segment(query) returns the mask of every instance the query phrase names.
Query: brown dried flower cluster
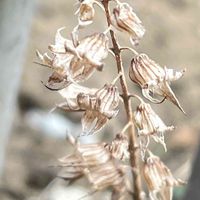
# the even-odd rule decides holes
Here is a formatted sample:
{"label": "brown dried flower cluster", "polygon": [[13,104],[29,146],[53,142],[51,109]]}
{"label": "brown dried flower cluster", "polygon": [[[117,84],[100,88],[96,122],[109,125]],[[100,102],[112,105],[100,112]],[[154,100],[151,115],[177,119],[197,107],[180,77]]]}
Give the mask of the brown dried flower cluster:
{"label": "brown dried flower cluster", "polygon": [[[140,86],[143,96],[152,103],[161,103],[167,99],[177,106],[180,110],[184,112],[176,96],[170,87],[171,82],[180,79],[186,70],[178,71],[162,67],[151,59],[145,54],[138,54],[135,49],[128,47],[120,47],[114,29],[128,34],[130,38],[131,44],[134,47],[144,35],[145,29],[141,21],[128,3],[123,3],[118,0],[79,0],[77,13],[78,17],[78,23],[71,33],[71,39],[67,39],[62,36],[61,32],[64,28],[58,29],[55,38],[55,44],[49,46],[50,56],[46,53],[42,54],[37,50],[37,55],[41,63],[38,64],[51,68],[52,73],[44,85],[49,89],[57,92],[63,97],[64,102],[55,106],[67,112],[82,112],[81,123],[82,121],[82,130],[79,136],[86,136],[99,132],[111,119],[116,117],[120,113],[119,106],[119,102],[123,103],[126,115],[128,120],[126,124],[110,143],[102,142],[91,144],[82,144],[70,134],[68,138],[74,149],[74,153],[59,159],[60,165],[62,169],[61,177],[68,180],[73,180],[85,176],[92,186],[94,191],[98,191],[108,188],[112,188],[112,200],[127,200],[131,194],[134,200],[141,200],[142,188],[140,183],[142,172],[149,190],[149,198],[152,200],[172,200],[172,195],[173,187],[183,184],[183,182],[173,177],[170,171],[159,158],[150,151],[149,146],[151,139],[164,146],[166,152],[166,147],[164,135],[166,132],[174,130],[174,126],[166,126],[159,116],[155,113],[150,104],[146,103],[143,99],[136,94],[129,91],[125,73],[123,67],[121,55],[121,50],[130,50],[135,54],[129,66],[129,76],[132,81]],[[94,74],[102,71],[104,67],[104,60],[110,51],[114,55],[116,62],[118,74],[114,81],[103,84],[103,88],[88,87],[81,85]],[[84,28],[92,24],[95,17],[95,4],[99,6],[105,14],[107,20],[108,26],[105,31],[86,35],[83,39],[79,39],[79,32]],[[139,103],[135,110],[132,108],[131,97],[136,97]],[[111,13],[110,1],[114,2]],[[118,88],[117,83],[119,78],[121,88]],[[131,166],[124,164],[128,159]],[[141,154],[141,160],[138,152],[138,148]],[[133,127],[137,129],[136,135]]]}
{"label": "brown dried flower cluster", "polygon": [[[113,187],[113,194],[117,192],[121,199],[126,197],[126,193],[128,193],[130,189],[130,184],[125,171],[126,166],[120,163],[120,159],[121,161],[127,153],[128,150],[126,145],[119,143],[119,138],[124,137],[119,134],[114,141],[110,144],[106,143],[86,144],[80,144],[71,136],[68,138],[75,149],[75,153],[64,157],[59,160],[61,164],[59,165],[63,168],[63,172],[59,175],[63,178],[67,180],[73,180],[82,176],[85,175],[88,180],[92,185],[94,190],[97,191],[105,189],[109,187]],[[127,143],[127,141],[124,142]]]}

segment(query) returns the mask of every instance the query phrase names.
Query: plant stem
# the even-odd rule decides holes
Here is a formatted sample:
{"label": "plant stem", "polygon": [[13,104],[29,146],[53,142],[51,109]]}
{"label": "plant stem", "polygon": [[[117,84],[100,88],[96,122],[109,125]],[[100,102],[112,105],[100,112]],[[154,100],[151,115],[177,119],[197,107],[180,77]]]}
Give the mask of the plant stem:
{"label": "plant stem", "polygon": [[[134,170],[133,171],[133,179],[134,188],[133,199],[136,200],[141,200],[140,193],[141,195],[141,180],[139,168],[139,164],[138,157],[136,140],[135,129],[133,121],[133,116],[131,104],[131,100],[129,97],[128,87],[127,84],[123,66],[122,62],[121,53],[120,47],[118,43],[115,35],[113,31],[111,29],[110,32],[113,48],[113,52],[115,55],[118,73],[121,73],[120,80],[123,95],[124,107],[126,112],[128,123],[130,123],[129,132],[129,142],[130,162],[131,166]],[[103,5],[106,13],[107,22],[109,27],[111,24],[111,22],[109,8],[108,3],[109,5],[109,0],[102,0]]]}

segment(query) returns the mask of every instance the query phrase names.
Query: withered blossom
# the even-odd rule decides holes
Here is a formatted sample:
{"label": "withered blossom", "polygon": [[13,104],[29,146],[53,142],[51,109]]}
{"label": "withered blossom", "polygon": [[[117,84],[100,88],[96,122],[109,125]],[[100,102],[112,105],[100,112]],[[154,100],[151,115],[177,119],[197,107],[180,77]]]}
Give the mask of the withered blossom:
{"label": "withered blossom", "polygon": [[71,48],[71,46],[68,47],[66,43],[65,49],[70,52],[72,53],[80,59],[79,63],[80,62],[86,63],[94,67],[98,70],[101,71],[103,67],[103,65],[102,60],[106,58],[108,54],[109,48],[108,43],[109,45],[109,40],[105,33],[95,33],[93,34],[88,36],[83,39],[79,42],[78,46]]}
{"label": "withered blossom", "polygon": [[112,142],[111,144],[106,144],[105,147],[106,148],[110,151],[113,157],[117,159],[122,160],[128,159],[130,155],[128,149],[129,149],[129,145],[128,138],[126,135],[120,133],[118,134],[117,134],[115,138]]}
{"label": "withered blossom", "polygon": [[130,36],[131,41],[133,44],[134,45],[138,44],[139,38],[140,40],[143,36],[145,32],[145,30],[140,19],[137,16],[130,5],[127,3],[122,3],[118,1],[117,2],[117,6],[113,9],[113,13],[111,17],[111,19],[112,25],[120,31],[125,32],[127,32]]}
{"label": "withered blossom", "polygon": [[96,88],[91,89],[83,86],[79,86],[81,85],[74,83],[61,90],[59,90],[60,95],[65,98],[65,102],[57,106],[58,107],[65,110],[66,111],[84,111],[84,113],[82,117],[82,124],[83,130],[82,135],[86,135],[93,134],[101,129],[105,125],[108,120],[116,116],[118,112],[119,96],[118,88],[114,85],[110,84],[105,84],[103,88],[99,89],[94,89]]}
{"label": "withered blossom", "polygon": [[97,33],[86,37],[80,41],[77,47],[74,46],[72,41],[65,38],[61,36],[60,31],[64,28],[62,28],[57,31],[55,38],[55,45],[49,45],[49,49],[52,53],[52,58],[46,53],[43,55],[37,51],[37,57],[41,60],[43,64],[50,68],[54,71],[52,75],[49,78],[47,85],[49,87],[53,86],[57,83],[63,83],[64,87],[67,87],[70,83],[77,82],[81,82],[86,80],[94,73],[95,69],[102,71],[103,65],[102,60],[106,58],[108,54],[108,37],[103,33]]}
{"label": "withered blossom", "polygon": [[79,14],[78,15],[79,26],[83,27],[88,25],[92,23],[93,22],[94,14],[95,16],[95,11],[93,5],[94,7],[95,0],[82,0],[81,2],[80,0],[80,5],[78,9],[75,14]]}
{"label": "withered blossom", "polygon": [[62,172],[58,175],[61,177],[68,180],[72,180],[78,178],[84,174],[92,185],[95,192],[109,187],[113,187],[114,191],[116,191],[122,195],[122,192],[125,197],[125,191],[127,194],[128,182],[125,170],[126,168],[115,161],[110,152],[106,147],[105,149],[105,143],[87,144],[81,144],[76,141],[71,135],[70,137],[73,145],[76,151],[72,154],[59,159],[60,165],[58,165],[62,167]]}
{"label": "withered blossom", "polygon": [[184,111],[175,95],[170,86],[171,81],[173,81],[177,80],[182,77],[185,71],[185,70],[180,71],[176,71],[172,69],[164,68],[163,68],[155,62],[149,58],[146,54],[141,54],[137,56],[131,61],[131,65],[129,69],[129,75],[131,80],[137,84],[142,88],[142,92],[145,98],[146,98],[152,102],[157,103],[162,102],[150,95],[157,95],[167,99],[177,106],[183,113]]}
{"label": "withered blossom", "polygon": [[166,126],[162,120],[160,118],[153,110],[150,105],[146,103],[140,99],[141,102],[134,113],[134,118],[135,124],[138,130],[138,134],[140,141],[140,147],[142,151],[142,153],[145,153],[149,143],[149,139],[152,138],[157,142],[162,144],[166,151],[166,145],[164,139],[164,134],[165,132],[174,130],[174,127],[172,126]]}
{"label": "withered blossom", "polygon": [[154,155],[150,152],[149,151],[150,156],[146,159],[144,164],[143,169],[144,178],[149,190],[149,195],[151,200],[172,200],[173,191],[173,187],[175,186],[179,186],[185,184],[182,180],[174,178],[170,170],[160,159],[160,158]]}
{"label": "withered blossom", "polygon": [[118,89],[115,85],[109,84],[105,84],[104,87],[96,91],[97,92],[93,95],[88,95],[82,94],[84,95],[79,95],[79,104],[81,107],[86,109],[86,111],[83,116],[82,119],[83,132],[82,135],[87,135],[92,134],[100,130],[105,124],[108,120],[116,116],[118,112],[119,97],[119,93]]}

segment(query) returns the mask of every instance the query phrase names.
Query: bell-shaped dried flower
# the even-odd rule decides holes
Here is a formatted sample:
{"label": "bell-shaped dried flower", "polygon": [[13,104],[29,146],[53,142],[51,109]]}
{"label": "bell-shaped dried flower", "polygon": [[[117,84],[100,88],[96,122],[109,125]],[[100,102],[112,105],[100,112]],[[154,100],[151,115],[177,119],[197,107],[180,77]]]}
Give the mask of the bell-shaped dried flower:
{"label": "bell-shaped dried flower", "polygon": [[113,13],[111,19],[112,25],[119,30],[123,32],[127,32],[130,35],[131,41],[134,44],[132,45],[136,45],[141,38],[142,38],[145,32],[145,30],[143,26],[141,21],[134,12],[132,8],[129,4],[125,3],[120,3],[118,0],[117,2],[117,6],[113,9]]}
{"label": "bell-shaped dried flower", "polygon": [[[108,44],[109,40],[105,33],[95,33],[89,36],[88,36],[81,40],[78,46],[71,49],[66,46],[66,49],[68,49],[72,52],[79,58],[80,58],[80,61],[84,60],[84,62],[89,64],[96,68],[98,70],[102,70],[103,66],[102,60],[106,58],[108,54],[109,48]],[[85,59],[87,60],[85,62],[84,58]]]}
{"label": "bell-shaped dried flower", "polygon": [[145,153],[149,143],[149,138],[153,138],[156,142],[161,143],[164,147],[166,151],[166,145],[164,139],[164,133],[168,131],[171,131],[175,128],[172,126],[166,126],[162,120],[160,118],[153,110],[150,105],[150,104],[145,103],[141,98],[140,100],[141,102],[134,113],[134,118],[135,124],[138,130],[138,134],[140,138],[140,147],[143,153]]}
{"label": "bell-shaped dried flower", "polygon": [[71,142],[75,149],[75,153],[64,157],[60,159],[59,158],[60,165],[63,169],[59,175],[66,179],[73,179],[77,178],[81,176],[85,173],[85,170],[94,167],[107,163],[111,158],[110,152],[105,148],[104,149],[105,144],[103,143],[89,144],[80,144],[76,142],[72,135],[69,139],[70,141]]}
{"label": "bell-shaped dried flower", "polygon": [[100,130],[105,125],[108,120],[116,116],[118,112],[119,96],[118,88],[114,85],[110,84],[109,85],[107,84],[102,88],[98,90],[96,89],[91,89],[74,83],[72,84],[71,84],[67,87],[59,91],[59,92],[63,98],[64,97],[66,101],[63,103],[58,105],[57,108],[58,107],[65,110],[66,111],[85,111],[82,118],[82,124],[83,130],[82,135],[87,135],[92,134]]}
{"label": "bell-shaped dried flower", "polygon": [[112,142],[111,144],[106,144],[105,147],[106,148],[108,149],[113,157],[117,159],[122,160],[128,159],[130,155],[128,150],[129,148],[129,144],[127,136],[123,134],[119,133],[120,134],[117,134],[115,138]]}
{"label": "bell-shaped dried flower", "polygon": [[179,179],[175,179],[172,174],[170,170],[160,159],[160,158],[154,155],[150,152],[149,151],[150,155],[145,161],[145,165],[144,163],[143,170],[144,178],[148,187],[150,199],[155,200],[172,200],[173,188],[175,186],[179,186],[185,184],[185,182],[184,182]]}
{"label": "bell-shaped dried flower", "polygon": [[83,27],[88,25],[92,23],[93,22],[94,14],[95,16],[95,11],[93,5],[95,1],[93,0],[82,0],[81,2],[80,0],[80,5],[78,9],[75,14],[79,14],[78,15],[79,26]]}
{"label": "bell-shaped dried flower", "polygon": [[75,153],[64,157],[59,160],[61,164],[60,165],[63,169],[59,176],[65,179],[69,180],[79,178],[80,176],[85,175],[93,186],[94,190],[101,190],[109,187],[113,187],[115,191],[122,192],[127,191],[126,186],[128,182],[125,175],[125,167],[116,163],[109,150],[105,147],[105,143],[87,144],[80,144],[70,135],[71,144],[75,147]]}
{"label": "bell-shaped dried flower", "polygon": [[50,76],[46,86],[50,88],[58,83],[64,83],[60,90],[73,82],[81,82],[86,80],[94,73],[95,69],[102,70],[103,66],[102,60],[105,59],[108,54],[108,37],[103,33],[92,34],[92,35],[86,37],[79,42],[78,46],[75,47],[72,41],[65,38],[61,36],[60,31],[64,28],[62,28],[57,31],[55,38],[55,45],[50,45],[49,48],[52,53],[52,58],[46,53],[43,55],[37,51],[37,55],[44,65],[50,68],[55,72]]}
{"label": "bell-shaped dried flower", "polygon": [[106,84],[104,87],[96,91],[95,95],[90,95],[80,94],[78,98],[78,101],[81,108],[85,108],[86,110],[82,119],[83,133],[81,134],[86,135],[92,134],[100,130],[105,124],[108,120],[116,116],[118,112],[119,96],[118,88],[114,85],[110,84]]}
{"label": "bell-shaped dried flower", "polygon": [[182,77],[185,70],[180,71],[176,71],[172,69],[168,69],[165,67],[164,69],[152,60],[146,55],[145,54],[141,54],[132,59],[131,66],[130,65],[129,73],[130,79],[141,87],[143,95],[152,102],[157,103],[161,102],[150,95],[150,94],[154,94],[160,96],[161,96],[167,99],[177,106],[180,110],[184,112],[179,102],[174,93],[170,87],[171,80],[172,81],[173,81],[177,80]]}

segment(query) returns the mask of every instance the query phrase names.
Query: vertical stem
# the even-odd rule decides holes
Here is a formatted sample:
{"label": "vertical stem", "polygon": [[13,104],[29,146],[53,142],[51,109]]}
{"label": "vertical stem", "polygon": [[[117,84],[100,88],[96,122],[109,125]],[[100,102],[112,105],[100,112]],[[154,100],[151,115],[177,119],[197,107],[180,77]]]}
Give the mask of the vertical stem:
{"label": "vertical stem", "polygon": [[[141,200],[140,193],[141,195],[141,179],[139,171],[139,163],[138,159],[137,148],[135,132],[135,128],[133,122],[133,115],[131,105],[131,101],[129,97],[128,87],[127,84],[123,66],[122,62],[120,46],[118,45],[116,37],[113,31],[111,29],[110,32],[113,47],[113,51],[115,55],[118,72],[122,74],[120,78],[120,82],[122,90],[123,95],[124,107],[126,112],[128,123],[130,123],[131,124],[129,128],[129,141],[130,161],[131,166],[134,170],[133,171],[133,178],[134,190],[133,199],[136,200]],[[111,22],[109,9],[108,4],[109,4],[109,0],[102,0],[103,5],[105,9],[108,26],[110,26]]]}

